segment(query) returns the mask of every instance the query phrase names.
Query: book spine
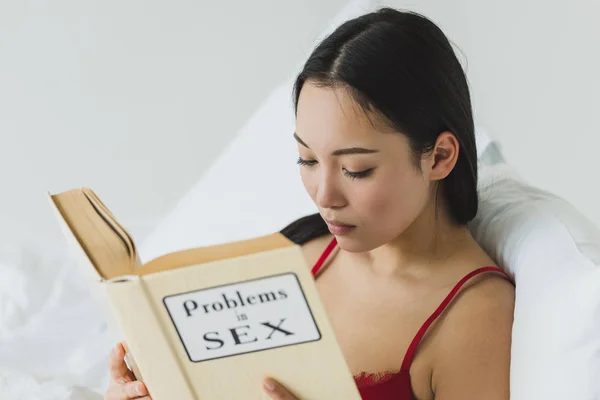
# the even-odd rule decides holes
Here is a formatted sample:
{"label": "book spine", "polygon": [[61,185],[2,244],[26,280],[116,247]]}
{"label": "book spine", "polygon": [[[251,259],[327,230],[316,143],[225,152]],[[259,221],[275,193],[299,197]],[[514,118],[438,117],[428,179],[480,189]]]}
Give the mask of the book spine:
{"label": "book spine", "polygon": [[127,348],[134,360],[128,359],[137,378],[144,381],[153,400],[198,400],[189,381],[187,374],[180,362],[176,352],[162,324],[143,279],[135,278],[131,280],[121,281],[111,281],[103,283],[114,316],[127,342]]}

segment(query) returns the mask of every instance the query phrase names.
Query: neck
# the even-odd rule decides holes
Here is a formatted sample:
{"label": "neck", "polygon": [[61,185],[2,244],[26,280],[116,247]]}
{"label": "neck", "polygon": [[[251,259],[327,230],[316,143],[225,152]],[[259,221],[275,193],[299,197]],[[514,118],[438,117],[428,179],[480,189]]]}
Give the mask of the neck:
{"label": "neck", "polygon": [[474,241],[467,227],[463,225],[458,225],[452,220],[447,212],[438,211],[437,215],[432,207],[423,212],[404,232],[389,242],[377,248],[370,251],[353,255],[370,266],[371,271],[377,275],[387,276],[400,273],[405,274],[422,273],[448,260],[461,249],[470,244]]}

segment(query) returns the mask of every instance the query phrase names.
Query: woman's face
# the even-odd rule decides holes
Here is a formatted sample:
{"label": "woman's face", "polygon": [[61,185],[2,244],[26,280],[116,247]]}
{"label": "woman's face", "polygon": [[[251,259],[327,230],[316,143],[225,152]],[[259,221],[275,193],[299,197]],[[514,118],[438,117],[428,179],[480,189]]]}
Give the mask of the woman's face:
{"label": "woman's face", "polygon": [[422,173],[415,168],[407,139],[404,135],[391,132],[372,114],[370,119],[345,89],[320,87],[306,81],[301,91],[298,104],[295,136],[298,143],[302,179],[306,189],[341,246],[345,250],[358,252],[371,250],[393,240],[400,235],[421,215],[430,197],[430,181],[425,167]]}

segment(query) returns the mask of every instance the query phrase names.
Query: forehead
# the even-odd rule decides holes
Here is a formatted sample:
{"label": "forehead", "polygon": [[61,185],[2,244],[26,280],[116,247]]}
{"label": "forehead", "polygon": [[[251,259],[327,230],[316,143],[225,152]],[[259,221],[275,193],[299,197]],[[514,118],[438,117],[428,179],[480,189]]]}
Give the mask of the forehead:
{"label": "forehead", "polygon": [[384,139],[384,133],[385,127],[378,116],[371,112],[365,112],[353,98],[348,90],[342,87],[320,87],[310,82],[306,82],[300,93],[297,110],[296,129],[297,134],[311,146],[310,142],[319,142],[323,140],[349,142],[357,141],[373,143]]}
{"label": "forehead", "polygon": [[365,111],[354,99],[348,90],[342,87],[321,87],[309,81],[307,81],[300,92],[297,110],[296,125],[296,133],[305,144],[313,151],[323,155],[331,153],[339,149],[353,147],[361,147],[378,150],[378,156],[400,160],[409,159],[410,151],[409,139],[403,134],[391,128],[387,120],[374,111]]}

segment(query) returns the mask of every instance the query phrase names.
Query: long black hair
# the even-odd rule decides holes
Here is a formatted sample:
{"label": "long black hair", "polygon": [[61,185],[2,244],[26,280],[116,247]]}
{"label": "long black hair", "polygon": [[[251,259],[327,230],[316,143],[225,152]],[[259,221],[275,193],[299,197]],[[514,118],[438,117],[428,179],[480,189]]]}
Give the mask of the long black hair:
{"label": "long black hair", "polygon": [[[451,217],[456,223],[464,225],[474,218],[478,209],[477,182],[477,161],[473,118],[469,90],[465,74],[446,36],[433,22],[421,15],[411,12],[403,12],[389,8],[382,9],[345,22],[319,44],[309,57],[295,82],[293,93],[294,107],[296,111],[302,86],[308,81],[322,87],[342,87],[348,89],[356,102],[366,111],[373,111],[382,116],[392,130],[404,134],[409,140],[415,166],[420,171],[420,156],[433,150],[437,138],[443,132],[448,131],[454,134],[460,146],[457,162],[450,174],[439,184]],[[294,222],[280,232],[299,244],[304,243],[327,232],[326,224],[318,213]]]}

